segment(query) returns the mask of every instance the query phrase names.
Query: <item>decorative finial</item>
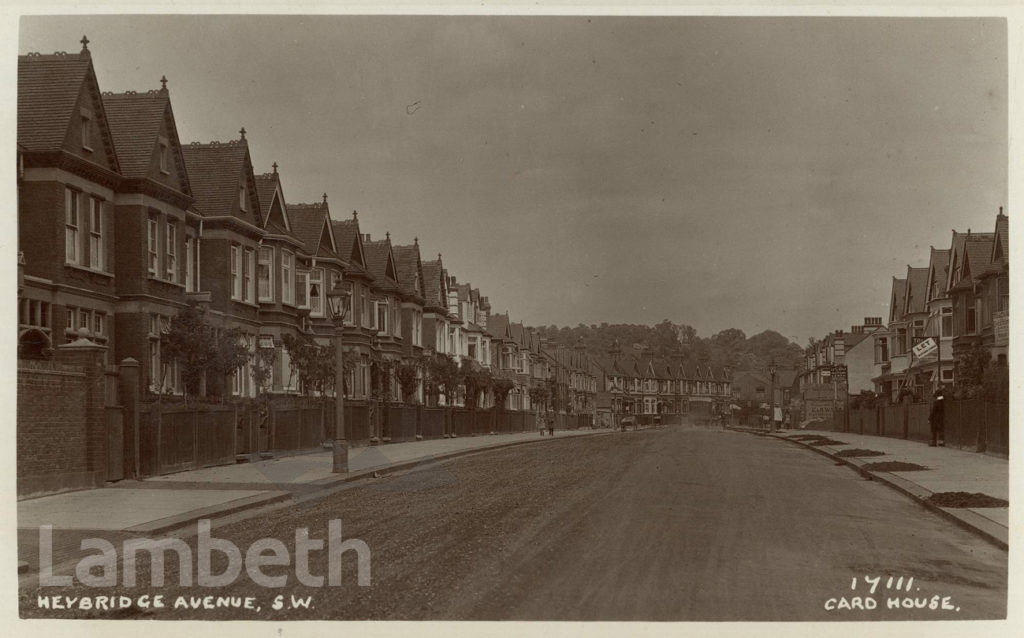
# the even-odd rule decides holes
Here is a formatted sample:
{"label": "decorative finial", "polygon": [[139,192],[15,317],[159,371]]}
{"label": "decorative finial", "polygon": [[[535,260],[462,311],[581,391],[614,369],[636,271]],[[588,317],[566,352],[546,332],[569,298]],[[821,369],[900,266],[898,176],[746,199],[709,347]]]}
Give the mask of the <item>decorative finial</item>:
{"label": "decorative finial", "polygon": [[244,127],[244,126],[239,131],[241,140],[245,140],[246,138],[246,131]]}
{"label": "decorative finial", "polygon": [[390,231],[386,232],[386,240],[390,240]]}
{"label": "decorative finial", "polygon": [[167,89],[167,79],[165,75],[163,75],[160,80],[160,81],[162,85],[162,91],[166,91]]}
{"label": "decorative finial", "polygon": [[357,215],[357,211],[355,210],[353,210],[353,220],[357,220],[358,219]]}
{"label": "decorative finial", "polygon": [[325,191],[322,196],[323,204],[326,205],[327,201],[327,194]]}
{"label": "decorative finial", "polygon": [[438,256],[438,260],[441,261],[442,257],[442,255],[439,251]]}
{"label": "decorative finial", "polygon": [[277,174],[278,170],[278,165],[275,160],[275,162],[272,163],[272,170],[273,174]]}
{"label": "decorative finial", "polygon": [[418,246],[418,237],[414,237],[414,244]]}
{"label": "decorative finial", "polygon": [[83,46],[83,52],[88,51],[88,47],[87,46],[89,42],[88,38],[84,35],[83,34],[83,38],[80,41]]}

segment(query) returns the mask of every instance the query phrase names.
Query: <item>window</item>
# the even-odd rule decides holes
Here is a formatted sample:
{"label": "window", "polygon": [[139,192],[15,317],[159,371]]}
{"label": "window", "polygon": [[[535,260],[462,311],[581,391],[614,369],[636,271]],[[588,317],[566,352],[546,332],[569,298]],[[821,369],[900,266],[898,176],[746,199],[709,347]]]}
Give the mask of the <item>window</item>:
{"label": "window", "polygon": [[954,372],[952,369],[943,369],[942,374],[942,381],[953,381]]}
{"label": "window", "polygon": [[259,301],[273,302],[273,265],[274,249],[271,247],[261,247],[259,250],[259,259],[257,276],[258,280],[258,291]]}
{"label": "window", "polygon": [[105,329],[105,321],[106,317],[105,313],[95,312],[93,315],[93,327],[92,331],[94,336],[103,336],[106,334]]}
{"label": "window", "polygon": [[978,308],[976,299],[971,299],[968,303],[966,310],[966,334],[974,334],[977,332],[978,324]]}
{"label": "window", "polygon": [[87,110],[83,109],[80,111],[81,133],[81,141],[83,149],[91,151],[91,128],[92,114]]}
{"label": "window", "polygon": [[889,361],[888,339],[883,337],[875,340],[875,363],[884,363]]}
{"label": "window", "polygon": [[148,221],[148,271],[150,276],[156,277],[158,268],[158,225],[155,219],[150,218]]}
{"label": "window", "polygon": [[193,281],[194,275],[194,267],[193,267],[195,255],[195,239],[191,236],[186,236],[185,244],[186,252],[185,284],[186,292],[195,292],[196,288]]}
{"label": "window", "polygon": [[897,328],[896,345],[893,355],[901,355],[907,353],[907,332],[906,328]]}
{"label": "window", "polygon": [[230,260],[232,291],[232,299],[240,300],[242,296],[242,289],[241,268],[242,252],[241,247],[235,245],[231,246]]}
{"label": "window", "polygon": [[166,228],[165,247],[165,259],[166,277],[168,281],[176,282],[176,225],[169,221]]}
{"label": "window", "polygon": [[246,194],[246,186],[243,181],[239,186],[239,206],[242,211],[247,211]]}
{"label": "window", "polygon": [[312,316],[316,316],[320,317],[324,316],[323,300],[323,287],[324,269],[316,268],[309,271],[308,282],[308,301]]}
{"label": "window", "polygon": [[371,303],[366,294],[361,294],[361,302],[362,308],[361,313],[362,315],[361,326],[365,328],[374,328],[373,324],[374,316],[371,309]]}
{"label": "window", "polygon": [[296,282],[295,289],[297,298],[296,301],[296,305],[300,308],[309,308],[307,293],[308,272],[304,271],[296,271]]}
{"label": "window", "polygon": [[243,301],[248,302],[254,302],[256,293],[255,288],[255,252],[250,248],[245,248],[244,253],[245,260],[243,267]]}
{"label": "window", "polygon": [[941,320],[941,337],[947,337],[952,336],[953,332],[953,311],[952,307],[943,307],[940,312]]}
{"label": "window", "polygon": [[294,254],[286,251],[282,251],[281,264],[281,274],[282,302],[286,304],[294,304],[295,300],[294,261]]}
{"label": "window", "polygon": [[104,270],[104,263],[103,227],[102,218],[102,201],[96,198],[90,198],[90,267],[97,270]]}
{"label": "window", "polygon": [[342,284],[347,293],[344,299],[346,307],[345,308],[345,325],[353,325],[354,320],[353,313],[353,286],[349,281]]}
{"label": "window", "polygon": [[79,229],[80,225],[79,206],[79,193],[71,189],[65,188],[65,195],[66,252],[66,262],[70,264],[80,264],[80,240]]}
{"label": "window", "polygon": [[388,329],[388,319],[389,309],[388,302],[385,300],[376,302],[376,328],[379,333],[387,333]]}
{"label": "window", "polygon": [[169,153],[168,142],[165,138],[160,138],[159,143],[159,170],[164,174],[169,174]]}

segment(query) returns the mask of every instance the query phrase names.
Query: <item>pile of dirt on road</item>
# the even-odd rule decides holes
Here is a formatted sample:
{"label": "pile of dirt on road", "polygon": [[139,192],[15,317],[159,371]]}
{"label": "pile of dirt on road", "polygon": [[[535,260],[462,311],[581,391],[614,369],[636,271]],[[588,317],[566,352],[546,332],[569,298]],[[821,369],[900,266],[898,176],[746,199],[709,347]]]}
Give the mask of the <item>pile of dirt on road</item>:
{"label": "pile of dirt on road", "polygon": [[980,493],[956,492],[943,492],[932,494],[928,500],[933,504],[941,507],[954,508],[977,508],[1008,507],[1009,503],[1005,500],[993,497]]}
{"label": "pile of dirt on road", "polygon": [[862,469],[870,471],[899,472],[928,470],[929,468],[917,464],[900,461],[887,461],[883,462],[876,462],[863,465]]}
{"label": "pile of dirt on road", "polygon": [[886,453],[883,452],[872,450],[856,448],[854,449],[843,450],[836,453],[836,456],[844,458],[851,457],[860,457],[881,456]]}
{"label": "pile of dirt on road", "polygon": [[824,437],[816,440],[811,440],[807,441],[810,445],[817,446],[842,445],[846,445],[846,443],[841,441],[836,440],[829,438]]}

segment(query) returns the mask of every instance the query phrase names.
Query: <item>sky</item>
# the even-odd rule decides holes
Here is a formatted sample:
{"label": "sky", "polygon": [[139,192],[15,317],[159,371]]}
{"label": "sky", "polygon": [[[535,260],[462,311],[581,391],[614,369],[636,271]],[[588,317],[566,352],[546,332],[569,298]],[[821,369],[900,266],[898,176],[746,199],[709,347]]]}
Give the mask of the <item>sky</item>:
{"label": "sky", "polygon": [[402,244],[418,239],[425,260],[441,253],[449,272],[489,297],[493,308],[529,325],[674,322],[693,325],[703,337],[731,327],[753,334],[772,328],[799,343],[860,322],[865,316],[887,316],[892,277],[928,264],[929,246],[948,248],[952,229],[991,232],[997,211],[1007,200],[1007,34],[1003,18],[515,17],[483,16],[23,16],[18,52],[78,51],[86,33],[102,91],[155,90],[166,75],[181,142],[235,139],[244,125],[257,174],[277,162],[288,202],[317,202],[325,191],[336,219],[358,210],[363,232]]}

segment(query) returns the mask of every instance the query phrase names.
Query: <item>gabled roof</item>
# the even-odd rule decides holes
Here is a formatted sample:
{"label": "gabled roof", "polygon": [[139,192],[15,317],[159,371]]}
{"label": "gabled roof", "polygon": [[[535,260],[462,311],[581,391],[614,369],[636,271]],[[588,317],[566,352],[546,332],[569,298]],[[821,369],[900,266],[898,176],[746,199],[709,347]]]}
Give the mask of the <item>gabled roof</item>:
{"label": "gabled roof", "polygon": [[119,165],[89,51],[83,48],[80,54],[57,53],[45,55],[33,53],[18,57],[17,141],[28,152],[61,150],[68,136],[73,116],[84,91],[95,120],[105,141],[107,162],[113,171],[120,172]]}
{"label": "gabled roof", "polygon": [[132,91],[121,93],[103,92],[103,100],[122,174],[129,179],[142,179],[152,176],[158,160],[156,153],[162,130],[167,132],[167,145],[174,158],[179,191],[189,195],[191,190],[179,139],[177,133],[168,91],[166,87],[142,93]]}
{"label": "gabled roof", "polygon": [[964,263],[964,275],[972,275],[980,273],[990,262],[993,249],[993,244],[995,237],[994,233],[970,234],[966,239],[964,247],[965,258]]}
{"label": "gabled roof", "polygon": [[906,283],[906,279],[901,279],[894,277],[892,279],[892,289],[890,301],[890,313],[889,322],[898,321],[902,316],[902,310],[905,298]]}
{"label": "gabled roof", "polygon": [[393,246],[392,249],[400,285],[413,295],[421,299],[425,298],[423,283],[423,273],[417,237],[412,245]]}
{"label": "gabled roof", "polygon": [[[190,179],[196,208],[203,216],[232,216],[262,228],[260,205],[246,139],[242,138],[224,143],[217,141],[206,143],[193,142],[181,147]],[[247,201],[246,210],[242,211],[239,205],[239,187],[244,181],[246,185]]]}
{"label": "gabled roof", "polygon": [[443,277],[443,265],[439,254],[438,260],[422,262],[423,283],[424,295],[426,305],[430,307],[441,308],[447,310],[446,291],[445,284]]}
{"label": "gabled roof", "polygon": [[936,298],[941,298],[945,292],[946,273],[949,263],[950,249],[936,249],[932,247],[930,253],[927,300],[930,301]]}
{"label": "gabled roof", "polygon": [[400,287],[389,235],[384,240],[372,241],[364,241],[363,246],[367,262],[367,270],[375,280],[377,287],[383,290],[396,290]]}
{"label": "gabled roof", "polygon": [[339,255],[350,263],[350,267],[366,273],[366,260],[362,238],[359,227],[357,211],[353,211],[352,219],[333,221],[332,226]]}
{"label": "gabled roof", "polygon": [[903,309],[903,314],[918,313],[926,311],[925,304],[927,294],[928,268],[912,268],[908,264]]}
{"label": "gabled roof", "polygon": [[303,244],[307,253],[312,256],[328,258],[338,258],[338,253],[330,218],[326,197],[323,202],[311,204],[287,204],[287,208],[291,222],[292,232]]}
{"label": "gabled roof", "polygon": [[990,260],[993,264],[1002,260],[1008,260],[1009,256],[1008,241],[1009,241],[1008,228],[1008,217],[1000,212],[997,216],[995,230],[995,239],[993,242],[993,248]]}
{"label": "gabled roof", "polygon": [[[488,321],[487,332],[493,337],[499,339],[508,340],[512,340],[509,318],[507,314],[496,313],[491,315]],[[429,263],[436,263],[434,262],[426,262]]]}

